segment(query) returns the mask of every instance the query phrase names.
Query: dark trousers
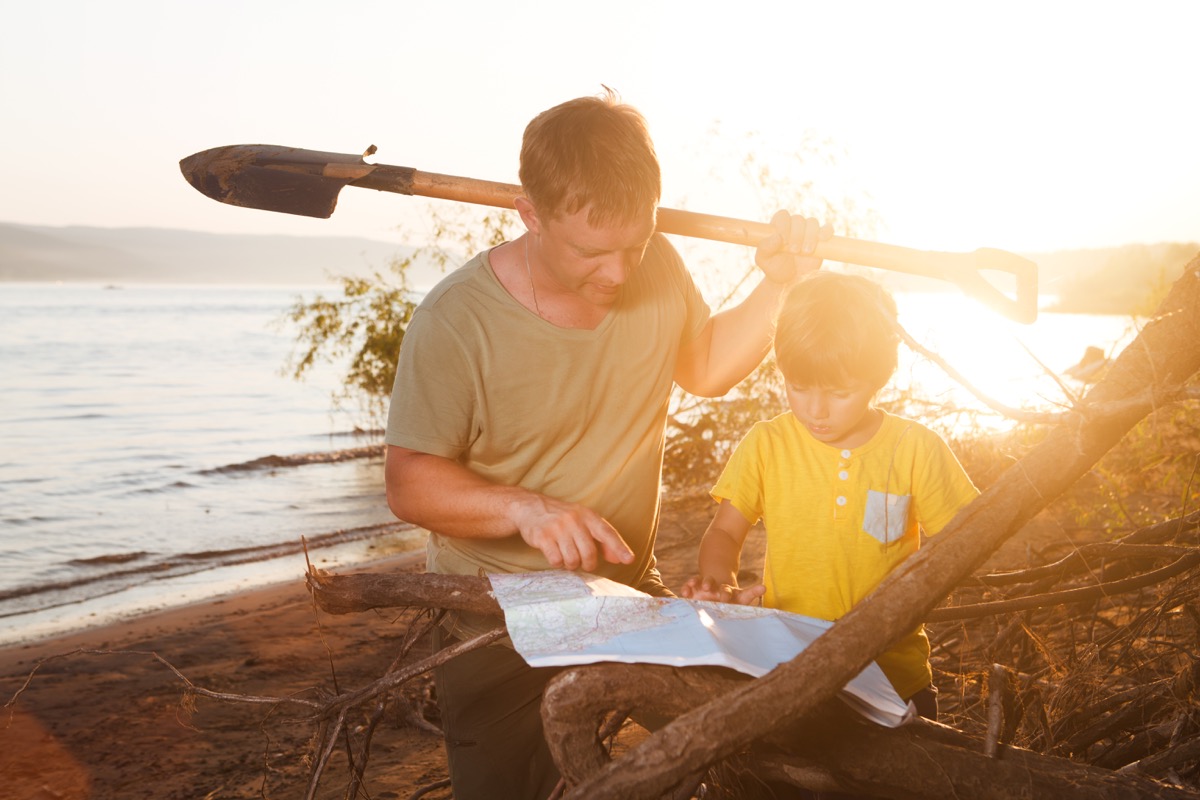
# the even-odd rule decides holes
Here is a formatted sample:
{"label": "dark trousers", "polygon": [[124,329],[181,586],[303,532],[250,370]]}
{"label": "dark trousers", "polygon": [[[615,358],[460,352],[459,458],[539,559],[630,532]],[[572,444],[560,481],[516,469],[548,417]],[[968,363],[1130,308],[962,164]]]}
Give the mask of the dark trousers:
{"label": "dark trousers", "polygon": [[[548,668],[530,668],[511,647],[492,645],[460,655],[435,670],[434,675],[446,744],[447,758],[455,800],[541,800],[551,793],[560,778],[544,738],[540,709],[544,685],[560,670]],[[456,642],[439,629],[434,634],[434,647],[440,649]]]}

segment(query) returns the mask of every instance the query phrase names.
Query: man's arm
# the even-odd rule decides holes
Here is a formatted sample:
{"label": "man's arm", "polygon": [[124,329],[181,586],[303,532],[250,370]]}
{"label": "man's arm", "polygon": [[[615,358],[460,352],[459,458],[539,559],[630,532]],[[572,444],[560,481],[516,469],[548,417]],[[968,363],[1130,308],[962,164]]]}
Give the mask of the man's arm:
{"label": "man's arm", "polygon": [[568,503],[519,487],[502,486],[489,482],[454,460],[417,451],[389,445],[386,454],[385,481],[389,507],[398,518],[450,537],[473,538],[500,538],[519,534],[527,544],[540,550],[552,567],[593,571],[598,563],[598,554],[611,563],[632,563],[634,554],[615,529],[595,512],[579,504]]}
{"label": "man's arm", "polygon": [[714,315],[698,336],[681,347],[674,372],[674,381],[691,394],[711,397],[722,396],[748,375],[761,363],[771,348],[776,317],[781,300],[793,283],[804,274],[820,267],[821,260],[810,256],[818,242],[831,236],[831,229],[821,226],[813,219],[792,216],[781,210],[771,221],[777,233],[761,243],[756,253],[756,262],[763,271],[763,278],[745,299],[736,306]]}

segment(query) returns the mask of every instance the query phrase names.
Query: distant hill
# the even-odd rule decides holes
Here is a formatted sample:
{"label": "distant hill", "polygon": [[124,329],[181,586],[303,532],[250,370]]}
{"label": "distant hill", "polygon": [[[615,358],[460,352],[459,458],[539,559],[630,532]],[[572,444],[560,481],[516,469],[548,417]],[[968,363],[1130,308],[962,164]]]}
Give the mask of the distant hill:
{"label": "distant hill", "polygon": [[[260,284],[306,285],[327,283],[332,275],[365,275],[413,252],[413,247],[363,238],[212,234],[169,229],[138,228],[49,227],[0,223],[0,281],[24,281]],[[1088,313],[1147,314],[1199,250],[1199,244],[1159,244],[1021,254],[1038,264],[1040,293],[1057,298],[1048,310]],[[930,279],[880,272],[874,275],[896,290],[954,290],[948,284]],[[433,265],[422,261],[409,270],[409,284],[419,289],[430,288],[443,274]]]}
{"label": "distant hill", "polygon": [[[414,252],[412,247],[364,238],[213,234],[170,229],[142,228],[49,227],[0,223],[0,281],[30,281],[231,284],[319,284],[329,282],[332,274],[366,275],[375,270],[384,270],[392,258],[403,258]],[[414,270],[409,277],[413,286],[428,287],[441,276],[432,266]]]}
{"label": "distant hill", "polygon": [[1058,298],[1047,310],[1080,313],[1148,314],[1154,310],[1172,284],[1179,278],[1188,262],[1200,252],[1200,243],[1161,243],[1151,245],[1137,244],[1111,248],[1069,250],[1026,255],[1038,264],[1040,293]]}
{"label": "distant hill", "polygon": [[[1042,309],[1053,312],[1134,315],[1146,315],[1154,310],[1191,259],[1200,254],[1200,243],[1160,243],[1151,245],[1135,244],[1107,248],[1081,249],[1019,254],[1037,264],[1039,292]],[[895,291],[956,291],[951,284],[933,279],[877,271],[870,275]],[[995,281],[1001,291],[1011,294],[1013,286],[1004,284],[1004,276],[997,278],[985,274],[985,278]]]}

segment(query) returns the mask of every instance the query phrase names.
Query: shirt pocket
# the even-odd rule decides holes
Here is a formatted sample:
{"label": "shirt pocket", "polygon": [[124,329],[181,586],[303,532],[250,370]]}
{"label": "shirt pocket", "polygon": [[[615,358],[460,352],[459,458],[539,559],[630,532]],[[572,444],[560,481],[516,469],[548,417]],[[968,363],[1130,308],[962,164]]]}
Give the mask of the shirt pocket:
{"label": "shirt pocket", "polygon": [[912,495],[895,495],[868,489],[867,500],[863,522],[863,530],[882,544],[886,545],[901,541],[906,531],[912,499]]}

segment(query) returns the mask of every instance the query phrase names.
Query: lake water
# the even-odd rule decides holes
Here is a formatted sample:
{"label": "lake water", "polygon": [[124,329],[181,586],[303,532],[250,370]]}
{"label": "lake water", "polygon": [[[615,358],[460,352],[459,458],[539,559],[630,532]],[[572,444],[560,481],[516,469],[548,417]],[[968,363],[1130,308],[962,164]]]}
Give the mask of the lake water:
{"label": "lake water", "polygon": [[[326,455],[376,444],[379,437],[357,433],[355,415],[330,408],[337,375],[328,368],[299,384],[279,372],[292,347],[294,331],[272,325],[299,294],[313,294],[302,288],[125,286],[0,284],[0,644],[22,641],[304,575],[303,536],[314,561],[328,569],[423,546],[423,534],[394,522],[382,492],[382,459],[375,455],[322,464],[301,456]],[[1078,360],[1087,344],[1109,349],[1133,335],[1127,319],[1044,314],[1034,326],[1016,326],[955,295],[901,297],[902,320],[914,336],[946,357],[972,381],[1002,402],[1053,404],[1059,390],[1027,352],[1060,371]],[[973,401],[926,361],[905,354],[900,377],[919,383],[927,393],[968,405]]]}
{"label": "lake water", "polygon": [[331,411],[332,371],[326,369],[302,384],[280,375],[294,335],[273,325],[301,289],[128,286],[0,285],[0,644],[102,622],[136,611],[180,604],[245,587],[304,575],[301,536],[324,568],[422,545],[420,536],[395,524],[383,496],[381,457],[302,465],[286,458],[260,466],[251,463],[270,455],[326,454],[375,444],[379,438],[357,434],[353,415]]}

